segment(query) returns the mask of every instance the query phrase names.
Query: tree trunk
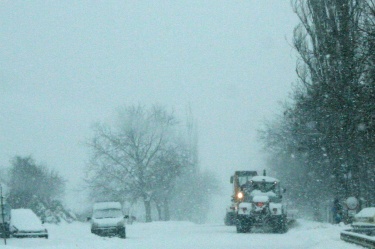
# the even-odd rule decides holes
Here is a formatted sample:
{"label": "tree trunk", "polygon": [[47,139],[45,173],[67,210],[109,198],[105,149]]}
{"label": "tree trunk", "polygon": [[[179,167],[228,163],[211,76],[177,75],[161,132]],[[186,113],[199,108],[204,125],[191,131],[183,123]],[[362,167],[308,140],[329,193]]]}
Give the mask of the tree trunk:
{"label": "tree trunk", "polygon": [[162,221],[163,220],[162,215],[162,208],[160,203],[156,203],[156,206],[158,214],[159,221]]}
{"label": "tree trunk", "polygon": [[165,221],[169,221],[170,219],[170,215],[169,204],[169,200],[170,199],[166,198],[164,200],[164,215]]}
{"label": "tree trunk", "polygon": [[145,212],[145,222],[150,222],[152,221],[151,214],[151,204],[150,200],[144,200]]}

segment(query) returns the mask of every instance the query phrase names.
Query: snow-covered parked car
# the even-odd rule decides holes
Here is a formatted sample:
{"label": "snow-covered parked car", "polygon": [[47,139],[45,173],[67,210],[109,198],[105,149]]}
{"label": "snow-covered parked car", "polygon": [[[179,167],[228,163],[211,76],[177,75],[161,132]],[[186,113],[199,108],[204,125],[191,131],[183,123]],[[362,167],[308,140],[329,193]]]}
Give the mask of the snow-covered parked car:
{"label": "snow-covered parked car", "polygon": [[370,236],[375,236],[375,207],[366,207],[368,208],[363,208],[360,212],[354,215],[352,226],[354,232],[367,235]]}
{"label": "snow-covered parked car", "polygon": [[91,222],[91,232],[95,234],[102,235],[116,235],[122,238],[126,238],[126,234],[125,219],[129,217],[123,214],[122,207],[119,202],[99,202],[94,204],[93,208],[92,217],[87,217]]}
{"label": "snow-covered parked car", "polygon": [[13,237],[43,237],[48,239],[48,231],[43,225],[41,221],[34,212],[30,209],[12,209],[11,212],[10,231]]}
{"label": "snow-covered parked car", "polygon": [[353,227],[356,228],[371,228],[375,229],[375,207],[366,207],[368,208],[364,208],[358,213],[354,216],[354,220],[352,224]]}

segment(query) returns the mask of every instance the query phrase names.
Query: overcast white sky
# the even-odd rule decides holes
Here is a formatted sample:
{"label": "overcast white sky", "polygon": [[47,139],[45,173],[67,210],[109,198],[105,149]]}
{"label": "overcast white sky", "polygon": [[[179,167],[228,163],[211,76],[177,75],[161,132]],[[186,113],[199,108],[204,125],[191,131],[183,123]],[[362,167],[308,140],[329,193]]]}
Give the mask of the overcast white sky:
{"label": "overcast white sky", "polygon": [[155,1],[30,1],[2,0],[0,7],[0,166],[8,166],[10,159],[16,155],[32,155],[36,161],[57,169],[68,181],[68,188],[72,189],[79,183],[83,168],[88,158],[87,150],[83,143],[91,134],[90,126],[95,122],[109,120],[115,116],[117,107],[139,103],[149,105],[156,103],[175,109],[178,116],[182,117],[189,103],[199,126],[200,159],[202,167],[216,172],[226,192],[223,196],[229,203],[230,197],[229,176],[237,169],[262,169],[264,164],[260,154],[261,144],[256,140],[257,132],[263,120],[278,114],[278,101],[285,100],[296,78],[295,71],[296,58],[290,44],[293,29],[297,23],[297,19],[291,8],[289,0],[241,0],[223,1],[217,0]]}

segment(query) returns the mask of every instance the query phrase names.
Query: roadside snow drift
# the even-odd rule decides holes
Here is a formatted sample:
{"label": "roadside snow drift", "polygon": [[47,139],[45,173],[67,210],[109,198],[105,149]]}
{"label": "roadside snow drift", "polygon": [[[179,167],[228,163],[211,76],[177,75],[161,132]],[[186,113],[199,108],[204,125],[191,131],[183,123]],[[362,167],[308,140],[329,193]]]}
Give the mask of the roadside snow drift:
{"label": "roadside snow drift", "polygon": [[286,234],[270,234],[257,231],[253,233],[237,234],[235,227],[218,224],[212,224],[198,225],[188,222],[164,222],[138,223],[127,226],[127,234],[128,238],[124,240],[116,237],[100,237],[90,233],[90,227],[89,223],[80,223],[78,222],[70,224],[48,225],[50,240],[34,238],[20,239],[13,238],[9,239],[6,247],[1,245],[0,240],[0,248],[15,249],[25,248],[56,249],[117,249],[222,249],[226,249],[230,248],[243,249],[255,248],[266,249],[358,249],[362,248],[345,242],[340,240],[340,232],[348,226],[332,225],[302,220],[298,220],[295,226],[289,230]]}

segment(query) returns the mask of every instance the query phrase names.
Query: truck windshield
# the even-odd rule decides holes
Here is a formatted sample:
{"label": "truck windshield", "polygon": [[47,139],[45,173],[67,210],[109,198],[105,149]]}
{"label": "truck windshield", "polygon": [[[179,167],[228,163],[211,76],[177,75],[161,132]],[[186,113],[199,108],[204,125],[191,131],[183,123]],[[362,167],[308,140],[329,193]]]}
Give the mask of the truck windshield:
{"label": "truck windshield", "polygon": [[241,186],[245,184],[249,181],[250,181],[250,179],[254,176],[252,175],[245,176],[247,175],[243,176],[239,176],[238,178],[239,186]]}
{"label": "truck windshield", "polygon": [[115,218],[122,217],[123,215],[122,211],[118,209],[96,209],[98,210],[94,210],[93,217],[97,219],[110,218]]}
{"label": "truck windshield", "polygon": [[249,181],[242,185],[242,188],[248,193],[250,193],[254,191],[259,192],[265,193],[272,192],[278,195],[279,193],[278,189],[279,191],[278,185],[274,182],[253,182]]}

